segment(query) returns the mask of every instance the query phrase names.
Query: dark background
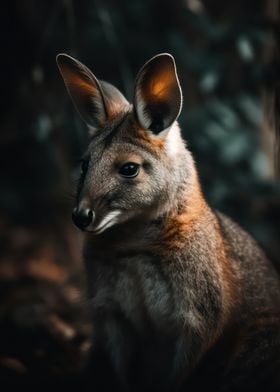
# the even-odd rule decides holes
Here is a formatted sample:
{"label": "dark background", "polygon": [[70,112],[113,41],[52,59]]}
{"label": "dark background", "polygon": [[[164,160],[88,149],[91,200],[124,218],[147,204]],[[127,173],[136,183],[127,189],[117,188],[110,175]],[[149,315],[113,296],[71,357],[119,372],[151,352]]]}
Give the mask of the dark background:
{"label": "dark background", "polygon": [[[88,65],[96,76],[115,84],[127,97],[131,99],[136,73],[146,60],[160,52],[169,52],[175,57],[184,97],[184,106],[179,120],[185,137],[197,163],[204,192],[210,204],[231,216],[257,239],[280,271],[280,191],[277,136],[279,121],[280,72],[279,59],[279,0],[140,0],[19,0],[2,4],[0,16],[1,69],[0,142],[0,288],[1,295],[0,316],[0,376],[7,377],[43,376],[47,373],[67,375],[79,368],[87,351],[91,332],[90,320],[85,317],[86,311],[80,300],[83,296],[83,277],[80,253],[80,236],[71,224],[71,210],[74,205],[75,184],[79,174],[79,159],[87,140],[86,128],[73,108],[56,66],[55,57],[59,52],[66,52]],[[28,341],[28,354],[24,342]]]}

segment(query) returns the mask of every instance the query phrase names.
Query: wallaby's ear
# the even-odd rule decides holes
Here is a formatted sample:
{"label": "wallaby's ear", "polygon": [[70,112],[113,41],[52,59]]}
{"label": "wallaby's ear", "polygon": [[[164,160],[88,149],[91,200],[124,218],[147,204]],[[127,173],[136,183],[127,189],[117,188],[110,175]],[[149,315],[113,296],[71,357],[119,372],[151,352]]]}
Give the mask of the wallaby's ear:
{"label": "wallaby's ear", "polygon": [[103,127],[107,120],[113,119],[129,105],[124,97],[117,88],[106,82],[98,80],[86,66],[77,60],[66,54],[59,54],[56,59],[60,71],[65,83],[68,92],[71,97],[73,102],[81,116],[88,125],[95,128]]}
{"label": "wallaby's ear", "polygon": [[178,80],[174,58],[169,54],[158,54],[150,60],[142,67],[137,76],[136,81],[134,100],[134,108],[136,116],[141,126],[146,129],[150,130],[157,134],[166,129],[176,120],[180,113],[182,105],[182,94],[180,85]]}

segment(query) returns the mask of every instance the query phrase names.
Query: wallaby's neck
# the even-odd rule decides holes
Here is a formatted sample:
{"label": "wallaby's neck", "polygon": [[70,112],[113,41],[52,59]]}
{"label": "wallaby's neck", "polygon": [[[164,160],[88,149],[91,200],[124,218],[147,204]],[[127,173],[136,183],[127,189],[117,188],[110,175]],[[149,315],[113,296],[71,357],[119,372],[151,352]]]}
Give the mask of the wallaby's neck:
{"label": "wallaby's neck", "polygon": [[172,148],[168,153],[167,159],[169,160],[170,180],[162,201],[154,212],[153,219],[162,219],[165,221],[171,219],[180,217],[187,221],[199,219],[204,212],[209,211],[209,209],[202,193],[197,171],[194,161],[191,154],[186,148],[184,140],[182,138],[180,130],[177,124],[175,124],[169,134],[167,141],[167,150],[168,148],[168,142]]}

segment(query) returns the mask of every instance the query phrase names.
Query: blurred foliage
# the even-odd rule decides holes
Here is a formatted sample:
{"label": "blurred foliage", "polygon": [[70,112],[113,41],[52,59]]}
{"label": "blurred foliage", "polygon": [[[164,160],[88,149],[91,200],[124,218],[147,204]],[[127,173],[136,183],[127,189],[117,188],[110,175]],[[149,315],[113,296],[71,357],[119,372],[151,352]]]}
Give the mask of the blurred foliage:
{"label": "blurred foliage", "polygon": [[263,0],[232,1],[212,0],[82,0],[22,0],[6,3],[1,12],[2,67],[1,78],[1,166],[0,212],[2,219],[36,227],[48,224],[50,228],[58,219],[70,223],[71,196],[74,192],[74,180],[77,176],[77,161],[86,142],[85,126],[76,114],[66,93],[55,64],[55,55],[60,52],[67,52],[88,65],[96,75],[115,84],[131,99],[135,75],[142,64],[158,52],[171,52],[175,57],[184,95],[184,108],[180,118],[184,135],[196,159],[205,193],[211,205],[229,214],[251,232],[261,243],[273,259],[279,262],[280,246],[280,184],[271,177],[271,158],[266,153],[262,142],[268,136],[263,129],[263,91],[268,91],[278,76],[267,48],[271,48],[273,24],[267,14],[267,2]]}
{"label": "blurred foliage", "polygon": [[55,213],[66,208],[64,192],[70,193],[71,174],[75,172],[75,161],[81,154],[86,138],[85,126],[74,112],[62,84],[55,65],[55,55],[60,52],[70,53],[91,67],[96,75],[115,84],[131,99],[133,92],[134,78],[140,66],[150,57],[159,52],[170,52],[175,56],[184,95],[184,108],[180,119],[185,137],[196,159],[207,198],[212,205],[228,213],[253,233],[266,248],[272,257],[279,260],[279,184],[271,179],[270,161],[263,148],[261,130],[263,123],[263,91],[269,89],[277,76],[266,50],[271,44],[272,27],[266,11],[267,2],[259,0],[222,2],[218,0],[205,1],[199,0],[156,0],[142,1],[130,0],[82,1],[31,0],[13,2],[1,13],[2,43],[5,48],[6,68],[2,74],[1,131],[2,150],[0,208],[9,215],[28,222],[41,217],[45,223],[46,207]]}
{"label": "blurred foliage", "polygon": [[83,298],[83,278],[79,237],[71,222],[71,210],[74,204],[75,185],[79,172],[78,162],[87,141],[86,128],[74,110],[55,64],[55,56],[60,52],[67,52],[88,65],[97,76],[113,83],[131,99],[135,75],[144,62],[159,52],[171,52],[176,60],[184,96],[184,106],[180,119],[184,136],[196,160],[204,191],[210,204],[227,213],[253,234],[280,268],[280,184],[273,177],[271,150],[267,149],[271,136],[263,118],[264,108],[271,97],[280,122],[280,84],[279,65],[273,56],[273,34],[279,38],[279,15],[268,6],[279,4],[278,0],[228,0],[87,0],[17,0],[4,3],[0,15],[0,42],[2,47],[0,141],[0,289],[1,295],[0,318],[0,377],[15,381],[38,380],[43,374],[49,381],[68,380],[71,384],[85,361],[91,341],[92,327]]}

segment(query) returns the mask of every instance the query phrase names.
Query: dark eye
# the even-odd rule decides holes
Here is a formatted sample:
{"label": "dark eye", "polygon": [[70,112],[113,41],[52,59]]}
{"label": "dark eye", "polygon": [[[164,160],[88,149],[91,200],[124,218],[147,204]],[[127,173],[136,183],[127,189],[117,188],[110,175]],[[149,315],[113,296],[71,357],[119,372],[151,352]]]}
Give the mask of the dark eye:
{"label": "dark eye", "polygon": [[132,178],[136,177],[139,173],[140,165],[136,163],[130,162],[127,163],[120,167],[119,172],[120,175],[127,178]]}
{"label": "dark eye", "polygon": [[81,160],[81,170],[82,174],[85,174],[87,172],[88,166],[88,161],[86,160]]}

